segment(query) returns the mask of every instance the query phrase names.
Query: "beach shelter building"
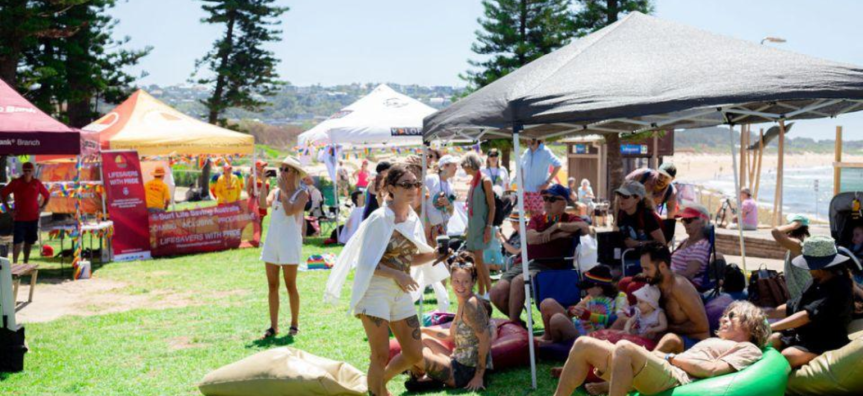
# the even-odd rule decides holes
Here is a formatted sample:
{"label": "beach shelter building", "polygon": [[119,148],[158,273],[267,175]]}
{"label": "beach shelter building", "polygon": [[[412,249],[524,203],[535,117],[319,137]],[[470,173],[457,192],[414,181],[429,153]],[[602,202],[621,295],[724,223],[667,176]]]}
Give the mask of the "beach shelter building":
{"label": "beach shelter building", "polygon": [[143,90],[138,90],[125,101],[99,119],[83,128],[83,130],[97,133],[100,146],[104,150],[136,150],[141,156],[170,155],[217,155],[252,154],[254,150],[254,136],[247,134],[233,131],[210,124],[180,112],[155,98]]}

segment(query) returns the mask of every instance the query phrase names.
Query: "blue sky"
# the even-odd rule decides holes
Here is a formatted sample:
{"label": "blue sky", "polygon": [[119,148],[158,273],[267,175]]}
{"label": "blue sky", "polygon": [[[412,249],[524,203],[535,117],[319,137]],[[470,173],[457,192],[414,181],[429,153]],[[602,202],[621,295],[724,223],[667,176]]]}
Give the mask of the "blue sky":
{"label": "blue sky", "polygon": [[[464,86],[458,75],[467,69],[467,59],[476,57],[470,50],[482,11],[480,0],[286,0],[279,3],[292,9],[282,16],[283,40],[270,47],[282,61],[278,69],[282,78],[296,85],[320,84],[325,85],[359,82],[390,82],[406,84]],[[863,25],[858,21],[863,12],[863,1],[849,0],[721,0],[656,0],[655,15],[726,35],[756,42],[769,35],[787,39],[785,44],[770,44],[784,49],[831,60],[863,65]],[[129,0],[120,2],[110,13],[120,20],[114,35],[131,37],[130,47],[154,46],[153,50],[134,71],[150,74],[139,83],[168,85],[184,83],[194,70],[194,60],[207,52],[222,28],[198,22],[204,15],[197,0]],[[863,115],[854,114],[832,120],[808,121],[799,125],[801,133],[817,138],[832,138],[835,125],[844,124],[847,138],[863,139]]]}

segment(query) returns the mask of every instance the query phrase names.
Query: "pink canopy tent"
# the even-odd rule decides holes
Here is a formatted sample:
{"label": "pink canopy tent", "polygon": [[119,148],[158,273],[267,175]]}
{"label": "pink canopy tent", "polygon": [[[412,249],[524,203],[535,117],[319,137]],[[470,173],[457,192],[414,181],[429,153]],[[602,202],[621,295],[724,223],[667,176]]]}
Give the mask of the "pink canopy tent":
{"label": "pink canopy tent", "polygon": [[67,126],[44,113],[28,101],[2,80],[0,80],[0,155],[51,154],[80,155],[79,154],[98,151],[98,144],[93,135]]}

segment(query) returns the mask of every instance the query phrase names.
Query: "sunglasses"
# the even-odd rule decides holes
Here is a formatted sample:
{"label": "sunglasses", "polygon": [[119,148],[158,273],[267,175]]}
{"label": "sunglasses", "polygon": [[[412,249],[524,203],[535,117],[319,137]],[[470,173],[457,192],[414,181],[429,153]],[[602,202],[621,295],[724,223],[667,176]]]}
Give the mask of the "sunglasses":
{"label": "sunglasses", "polygon": [[407,189],[409,189],[420,188],[423,184],[423,183],[419,181],[409,182],[411,181],[402,181],[404,182],[399,182],[394,185],[400,187]]}
{"label": "sunglasses", "polygon": [[682,222],[686,224],[690,224],[696,220],[698,220],[698,218],[684,218],[686,219],[682,219]]}
{"label": "sunglasses", "polygon": [[496,158],[500,155],[496,154],[489,154],[488,157],[491,158]]}
{"label": "sunglasses", "polygon": [[552,203],[564,200],[565,199],[560,197],[554,196],[543,196],[542,198],[544,202],[550,202]]}
{"label": "sunglasses", "polygon": [[630,195],[617,194],[618,197],[622,199],[629,199],[633,197]]}
{"label": "sunglasses", "polygon": [[280,170],[281,172],[285,172],[286,173],[294,170],[293,168],[289,167],[281,167]]}

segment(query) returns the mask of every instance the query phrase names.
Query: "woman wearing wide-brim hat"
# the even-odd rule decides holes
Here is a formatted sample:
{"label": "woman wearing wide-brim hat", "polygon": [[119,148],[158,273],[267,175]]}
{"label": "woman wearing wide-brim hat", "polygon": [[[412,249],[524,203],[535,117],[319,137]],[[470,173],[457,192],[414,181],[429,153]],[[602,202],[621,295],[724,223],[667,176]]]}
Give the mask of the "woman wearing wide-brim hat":
{"label": "woman wearing wide-brim hat", "polygon": [[303,214],[305,206],[309,199],[309,193],[302,187],[300,180],[307,174],[297,159],[287,156],[280,164],[277,185],[268,195],[266,202],[272,211],[269,229],[261,254],[261,260],[265,262],[269,288],[269,300],[270,328],[264,333],[264,338],[274,337],[278,332],[279,292],[279,269],[283,267],[283,275],[289,296],[291,316],[290,336],[296,335],[299,331],[298,323],[300,299],[296,283],[297,270],[301,259]]}
{"label": "woman wearing wide-brim hat", "polygon": [[794,266],[809,270],[812,280],[799,297],[777,308],[769,317],[782,319],[771,325],[771,330],[775,332],[770,339],[774,347],[782,352],[793,368],[801,367],[824,352],[841,348],[850,342],[847,333],[847,326],[851,321],[853,309],[852,283],[846,264],[850,258],[838,253],[834,239],[829,237],[815,236],[805,240],[802,245],[802,254],[791,261]]}

